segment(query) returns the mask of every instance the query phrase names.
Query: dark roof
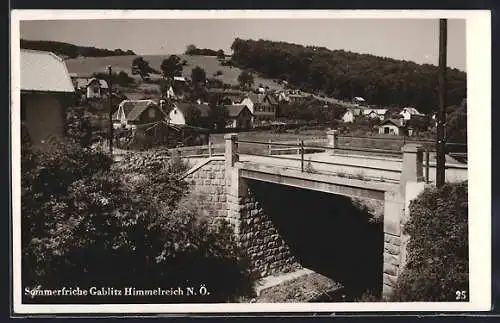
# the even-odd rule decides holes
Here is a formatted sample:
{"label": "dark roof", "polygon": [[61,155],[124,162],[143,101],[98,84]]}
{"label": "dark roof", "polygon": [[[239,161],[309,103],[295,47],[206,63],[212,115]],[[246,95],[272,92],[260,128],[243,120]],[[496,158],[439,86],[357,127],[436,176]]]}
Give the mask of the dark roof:
{"label": "dark roof", "polygon": [[276,99],[273,95],[267,94],[263,99],[263,101],[266,97],[268,99],[270,104],[273,105],[279,104],[278,103]]}
{"label": "dark roof", "polygon": [[387,119],[383,121],[378,125],[381,126],[382,126],[386,124],[391,123],[396,126],[398,127],[402,127],[400,120],[394,119]]}
{"label": "dark roof", "polygon": [[210,113],[210,106],[206,104],[185,103],[184,103],[177,103],[176,105],[179,110],[184,114],[186,114],[186,112],[190,106],[191,106],[199,110],[201,114],[199,115],[202,117],[209,117]]}
{"label": "dark roof", "polygon": [[[158,107],[154,101],[150,100],[123,100],[120,104],[123,108],[127,121],[136,121],[140,116],[147,108],[151,106]],[[119,108],[112,119],[118,120],[118,114]]]}
{"label": "dark roof", "polygon": [[238,117],[243,110],[246,109],[250,112],[247,107],[248,106],[244,105],[238,104],[240,105],[226,105],[225,108],[227,109],[229,118],[230,117]]}

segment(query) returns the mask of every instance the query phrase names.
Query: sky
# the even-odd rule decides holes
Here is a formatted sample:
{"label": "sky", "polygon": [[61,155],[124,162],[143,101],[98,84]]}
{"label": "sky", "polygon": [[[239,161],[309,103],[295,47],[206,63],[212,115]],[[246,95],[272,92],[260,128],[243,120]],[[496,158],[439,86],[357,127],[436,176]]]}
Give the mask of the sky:
{"label": "sky", "polygon": [[[438,19],[338,19],[184,19],[118,20],[114,19],[104,20],[48,20],[20,21],[20,37],[32,40],[49,40],[67,42],[84,46],[92,46],[111,49],[120,48],[124,50],[130,49],[140,55],[158,54],[162,55],[183,53],[190,43],[200,48],[223,49],[226,53],[230,53],[230,46],[236,37],[244,39],[263,39],[326,47],[330,49],[342,49],[350,51],[413,61],[421,64],[425,63],[438,65],[439,29]],[[448,19],[448,42],[447,65],[466,72],[466,54],[465,19]]]}

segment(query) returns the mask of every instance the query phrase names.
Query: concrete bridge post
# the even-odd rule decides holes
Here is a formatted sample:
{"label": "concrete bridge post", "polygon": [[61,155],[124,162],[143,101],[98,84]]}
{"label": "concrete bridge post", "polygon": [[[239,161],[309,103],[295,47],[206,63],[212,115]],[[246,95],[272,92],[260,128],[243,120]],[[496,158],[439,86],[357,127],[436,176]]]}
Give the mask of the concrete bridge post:
{"label": "concrete bridge post", "polygon": [[238,153],[237,134],[233,133],[229,134],[225,134],[224,136],[225,142],[225,163],[226,167],[233,167],[235,162],[237,162],[239,158]]}
{"label": "concrete bridge post", "polygon": [[334,155],[336,147],[337,149],[338,147],[338,130],[328,130],[327,133],[327,144],[330,148],[331,146],[330,155]]}
{"label": "concrete bridge post", "polygon": [[227,205],[227,219],[233,228],[237,239],[239,241],[241,225],[241,220],[240,203],[248,190],[244,179],[240,177],[239,168],[235,167],[235,163],[239,161],[237,135],[233,133],[224,135],[225,143],[225,177],[226,183]]}
{"label": "concrete bridge post", "polygon": [[409,218],[409,204],[424,188],[425,184],[423,174],[423,149],[421,145],[415,144],[407,144],[402,148],[403,156],[402,171],[400,179],[400,187],[398,192],[386,192],[384,204],[384,233],[383,276],[383,298],[389,298],[397,284],[397,280],[406,262],[406,249],[409,238],[404,232],[404,226]]}
{"label": "concrete bridge post", "polygon": [[403,157],[402,171],[401,175],[400,186],[401,192],[404,196],[406,193],[406,187],[408,183],[422,182],[424,181],[423,170],[423,154],[424,148],[419,144],[407,144],[402,147]]}

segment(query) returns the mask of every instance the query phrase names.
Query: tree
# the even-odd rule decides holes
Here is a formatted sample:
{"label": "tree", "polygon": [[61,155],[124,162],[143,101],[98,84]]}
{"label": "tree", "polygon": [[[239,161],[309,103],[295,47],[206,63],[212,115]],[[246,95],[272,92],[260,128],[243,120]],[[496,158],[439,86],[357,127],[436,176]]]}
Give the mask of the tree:
{"label": "tree", "polygon": [[196,52],[197,48],[194,44],[189,44],[191,45],[188,45],[186,49],[185,54],[190,55],[194,54]]}
{"label": "tree", "polygon": [[[420,65],[412,62],[349,52],[342,50],[332,50],[289,43],[261,40],[245,40],[236,38],[231,47],[233,53],[231,57],[232,64],[242,69],[251,69],[269,78],[286,80],[289,86],[315,92],[335,93],[334,98],[345,99],[360,96],[367,98],[375,105],[398,105],[413,106],[423,113],[431,113],[431,107],[438,105],[437,89],[437,67],[428,64]],[[466,74],[456,69],[447,69],[447,79],[449,84],[447,102],[454,105],[459,104],[466,93]]]}
{"label": "tree", "polygon": [[250,88],[254,83],[254,79],[253,74],[248,71],[244,70],[245,71],[242,71],[238,77],[238,82],[239,82],[241,87],[244,88]]}
{"label": "tree", "polygon": [[163,98],[166,97],[167,92],[169,89],[171,85],[171,81],[168,79],[162,78],[159,82],[161,95]]}
{"label": "tree", "polygon": [[212,99],[209,106],[210,106],[210,117],[211,123],[215,126],[216,130],[220,131],[224,129],[225,129],[227,120],[229,115],[227,109],[222,105],[218,102],[218,98],[212,98]]}
{"label": "tree", "polygon": [[170,55],[168,58],[163,60],[160,67],[164,76],[169,78],[173,78],[174,76],[178,76],[182,74],[183,67],[181,61],[180,57],[176,55]]}
{"label": "tree", "polygon": [[467,143],[467,105],[466,100],[463,100],[462,104],[454,109],[447,117],[446,128],[446,141],[454,143]]}
{"label": "tree", "polygon": [[191,80],[193,84],[200,84],[204,85],[206,81],[206,73],[204,69],[198,66],[196,66],[196,67],[192,69],[191,76]]}
{"label": "tree", "polygon": [[195,107],[194,105],[190,104],[187,108],[184,114],[185,118],[186,124],[193,126],[199,126],[199,127],[203,126],[202,123],[201,114],[200,110]]}
{"label": "tree", "polygon": [[134,80],[134,79],[129,76],[125,71],[121,71],[116,75],[115,80],[116,84],[117,84],[124,87],[128,86],[135,81]]}
{"label": "tree", "polygon": [[220,48],[217,52],[217,58],[220,59],[225,59],[225,54],[223,50],[221,49]]}
{"label": "tree", "polygon": [[132,63],[132,74],[136,74],[140,75],[142,79],[145,79],[149,77],[151,73],[152,73],[156,72],[150,67],[149,62],[145,61],[143,57],[139,56],[134,59]]}

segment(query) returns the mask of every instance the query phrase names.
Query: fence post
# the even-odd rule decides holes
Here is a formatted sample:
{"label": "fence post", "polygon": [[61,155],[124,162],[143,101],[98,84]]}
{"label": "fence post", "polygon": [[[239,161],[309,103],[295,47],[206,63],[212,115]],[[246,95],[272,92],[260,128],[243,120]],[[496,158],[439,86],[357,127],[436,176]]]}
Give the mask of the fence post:
{"label": "fence post", "polygon": [[269,142],[268,147],[268,155],[272,155],[272,145],[271,147],[272,140],[270,139],[267,141]]}
{"label": "fence post", "polygon": [[425,179],[426,183],[429,183],[429,177],[430,159],[430,153],[428,147],[425,152],[426,159],[425,174]]}
{"label": "fence post", "polygon": [[304,141],[302,140],[300,140],[300,147],[301,163],[301,172],[304,172]]}
{"label": "fence post", "polygon": [[238,137],[236,133],[229,133],[231,134],[226,134],[224,135],[225,143],[225,161],[226,167],[233,167],[234,163],[238,161],[238,148],[237,137]]}
{"label": "fence post", "polygon": [[298,156],[301,152],[301,147],[300,149],[301,142],[299,138],[297,138],[297,148],[298,146],[297,150],[297,154]]}
{"label": "fence post", "polygon": [[331,148],[330,153],[330,155],[334,155],[336,147],[337,149],[338,147],[338,130],[328,130],[327,133],[327,145]]}
{"label": "fence post", "polygon": [[212,151],[212,143],[210,140],[208,143],[208,151],[209,157],[212,157],[213,152]]}

